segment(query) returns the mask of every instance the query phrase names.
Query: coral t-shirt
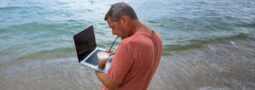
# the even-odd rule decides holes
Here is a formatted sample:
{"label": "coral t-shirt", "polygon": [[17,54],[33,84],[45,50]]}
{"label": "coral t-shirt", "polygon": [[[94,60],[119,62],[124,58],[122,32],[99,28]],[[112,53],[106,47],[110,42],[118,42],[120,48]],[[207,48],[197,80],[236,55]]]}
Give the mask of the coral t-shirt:
{"label": "coral t-shirt", "polygon": [[[145,90],[147,89],[152,78],[157,68],[161,57],[162,51],[162,41],[160,37],[156,32],[152,30],[152,32],[143,32],[139,31],[137,32],[133,35],[122,40],[119,46],[116,51],[116,53],[112,61],[112,63],[107,73],[108,77],[114,82],[119,84],[119,86],[116,90]],[[102,86],[101,90],[107,90],[106,86]]]}

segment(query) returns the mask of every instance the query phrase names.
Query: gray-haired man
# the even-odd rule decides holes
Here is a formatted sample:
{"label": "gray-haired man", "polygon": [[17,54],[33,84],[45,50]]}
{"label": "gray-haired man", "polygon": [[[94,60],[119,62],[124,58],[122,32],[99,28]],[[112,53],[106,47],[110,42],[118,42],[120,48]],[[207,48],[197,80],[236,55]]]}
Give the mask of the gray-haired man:
{"label": "gray-haired man", "polygon": [[96,75],[103,85],[101,90],[105,90],[109,89],[112,90],[116,89],[121,90],[145,90],[147,89],[152,78],[155,73],[161,57],[162,47],[162,42],[160,36],[153,30],[149,28],[143,24],[138,20],[137,16],[132,7],[125,3],[120,2],[112,5],[110,9],[107,13],[105,19],[108,23],[109,27],[112,27],[112,35],[117,35],[122,38],[122,40],[116,52],[114,51],[110,51],[110,55],[115,55],[112,61],[112,63],[107,73],[107,74],[100,72],[96,71]]}

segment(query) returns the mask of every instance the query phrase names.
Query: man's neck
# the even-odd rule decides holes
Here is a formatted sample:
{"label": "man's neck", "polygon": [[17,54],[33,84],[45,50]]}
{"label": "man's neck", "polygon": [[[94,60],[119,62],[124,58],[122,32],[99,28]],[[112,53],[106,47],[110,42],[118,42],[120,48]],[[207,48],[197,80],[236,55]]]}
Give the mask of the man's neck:
{"label": "man's neck", "polygon": [[151,32],[151,31],[148,27],[143,24],[138,20],[134,20],[133,22],[132,20],[132,27],[131,31],[132,29],[132,34],[133,34],[138,31],[147,32]]}

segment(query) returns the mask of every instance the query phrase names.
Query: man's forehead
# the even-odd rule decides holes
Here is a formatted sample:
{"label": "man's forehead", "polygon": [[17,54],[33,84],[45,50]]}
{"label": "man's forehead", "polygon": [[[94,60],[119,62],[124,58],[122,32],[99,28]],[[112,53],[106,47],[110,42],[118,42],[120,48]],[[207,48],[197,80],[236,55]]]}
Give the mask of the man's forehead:
{"label": "man's forehead", "polygon": [[111,27],[115,24],[113,23],[117,23],[117,21],[111,21],[110,17],[109,19],[108,17],[107,21],[110,27]]}
{"label": "man's forehead", "polygon": [[109,26],[111,27],[111,20],[109,18],[106,20]]}
{"label": "man's forehead", "polygon": [[111,22],[111,19],[109,18],[108,17],[107,21],[110,25]]}

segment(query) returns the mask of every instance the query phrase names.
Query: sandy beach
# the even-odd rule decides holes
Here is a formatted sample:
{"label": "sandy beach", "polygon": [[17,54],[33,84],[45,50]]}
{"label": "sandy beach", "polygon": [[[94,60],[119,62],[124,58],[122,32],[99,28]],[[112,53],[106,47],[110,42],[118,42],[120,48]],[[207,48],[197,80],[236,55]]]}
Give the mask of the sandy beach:
{"label": "sandy beach", "polygon": [[[166,56],[162,56],[158,69],[153,78],[148,90],[212,90],[231,90],[235,89],[238,90],[251,90],[255,88],[255,48],[255,40],[251,38],[245,39],[239,39],[227,40],[205,45],[200,48],[193,49],[175,52],[171,52],[171,54]],[[96,77],[95,72],[91,69],[78,63],[75,57],[71,57],[69,58],[56,59],[48,60],[26,60],[11,64],[12,63],[8,64],[4,67],[0,67],[0,90],[99,90],[101,85],[99,81]]]}

